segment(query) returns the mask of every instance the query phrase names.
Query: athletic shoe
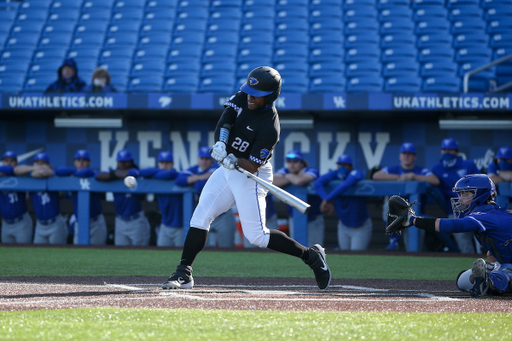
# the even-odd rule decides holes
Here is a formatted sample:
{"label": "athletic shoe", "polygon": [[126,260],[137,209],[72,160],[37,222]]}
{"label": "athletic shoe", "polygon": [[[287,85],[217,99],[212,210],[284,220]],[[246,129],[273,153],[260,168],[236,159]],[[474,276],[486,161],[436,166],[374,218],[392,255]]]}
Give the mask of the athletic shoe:
{"label": "athletic shoe", "polygon": [[389,244],[385,249],[385,250],[390,251],[398,251],[399,249],[399,241],[401,237],[402,236],[398,234],[394,234],[389,236]]}
{"label": "athletic shoe", "polygon": [[167,289],[192,289],[194,285],[194,280],[192,276],[192,266],[178,265],[176,272],[174,272],[162,286],[162,289],[166,290]]}
{"label": "athletic shoe", "polygon": [[322,290],[325,290],[329,287],[331,279],[331,272],[326,262],[326,258],[324,249],[320,244],[315,244],[308,249],[309,255],[308,261],[303,261],[313,270],[318,287]]}
{"label": "athletic shoe", "polygon": [[487,292],[489,288],[488,279],[488,266],[485,260],[479,257],[474,263],[472,269],[473,288],[471,290],[471,296],[475,297],[479,297],[484,296]]}

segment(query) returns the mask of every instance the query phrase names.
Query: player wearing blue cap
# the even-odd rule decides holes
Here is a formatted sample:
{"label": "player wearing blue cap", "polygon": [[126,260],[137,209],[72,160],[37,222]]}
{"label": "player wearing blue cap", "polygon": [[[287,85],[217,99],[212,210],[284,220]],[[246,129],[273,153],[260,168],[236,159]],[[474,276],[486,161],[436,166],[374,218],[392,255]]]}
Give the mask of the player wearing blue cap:
{"label": "player wearing blue cap", "polygon": [[[39,192],[30,192],[35,213],[37,220],[34,237],[34,244],[65,244],[67,241],[68,229],[65,220],[62,216],[60,210],[60,199],[59,192],[54,192],[43,191]],[[54,172],[51,166],[49,157],[46,153],[42,152],[34,156],[33,166],[18,166],[14,173],[18,175],[25,175],[29,174],[32,178],[47,178],[53,176]]]}
{"label": "player wearing blue cap", "polygon": [[[386,181],[392,180],[399,181],[425,181],[434,186],[439,185],[439,179],[429,169],[421,167],[415,164],[417,157],[416,149],[414,143],[406,142],[401,145],[399,155],[400,165],[383,167],[382,169],[374,173],[372,177],[373,180]],[[389,245],[385,248],[388,250],[399,250],[399,241],[402,235],[396,234],[389,235]],[[387,198],[383,207],[383,218],[386,223],[387,221]],[[422,205],[421,212],[424,213],[424,205]],[[422,231],[422,239],[424,235],[424,231]],[[408,246],[406,243],[406,250],[408,250]]]}
{"label": "player wearing blue cap", "polygon": [[[281,168],[274,173],[273,184],[279,187],[284,187],[291,184],[297,186],[307,186],[319,177],[319,170],[315,168],[309,167],[307,161],[299,150],[291,150],[285,155],[286,167]],[[315,195],[309,195],[307,201],[311,206],[310,210],[307,215],[308,216],[307,235],[307,245],[323,244],[324,240],[324,236],[325,224],[323,214],[320,212],[321,198]],[[290,217],[289,222],[290,236],[294,239],[294,232],[293,217],[294,211],[292,207],[287,204],[287,210]]]}
{"label": "player wearing blue cap", "polygon": [[[114,193],[114,206],[116,211],[114,244],[117,245],[127,246],[131,245],[136,246],[145,246],[149,245],[150,235],[150,225],[142,209],[141,202],[141,196],[129,193]],[[119,150],[116,157],[117,165],[117,169],[112,169],[108,172],[101,172],[96,175],[96,179],[100,181],[109,181],[123,179],[127,176],[139,177],[139,172],[138,168],[134,162],[131,152],[126,149]]]}
{"label": "player wearing blue cap", "polygon": [[[2,191],[0,194],[0,214],[2,217],[2,228],[1,239],[2,243],[31,243],[33,235],[33,222],[27,211],[26,197],[24,192],[14,192]],[[0,167],[0,176],[13,176],[15,168],[18,166],[17,155],[11,151],[6,151],[2,158],[2,164]]]}
{"label": "player wearing blue cap", "polygon": [[[313,184],[315,190],[322,199],[320,208],[323,213],[332,213],[334,210],[339,219],[338,226],[338,242],[340,250],[366,250],[370,242],[372,231],[372,222],[368,212],[365,198],[359,197],[345,197],[341,196],[345,190],[364,179],[364,173],[360,170],[354,169],[352,160],[350,156],[346,154],[342,154],[337,161],[338,169],[330,171],[326,174],[319,177]],[[330,182],[338,180],[343,182],[327,194],[326,187]]]}
{"label": "player wearing blue cap", "polygon": [[[159,209],[162,217],[160,226],[157,230],[157,246],[166,247],[171,247],[182,246],[184,238],[183,233],[183,204],[182,195],[178,194],[158,194],[157,197]],[[157,167],[146,168],[140,170],[140,176],[146,178],[151,178],[163,180],[175,180],[178,175],[178,171],[174,169],[173,154],[168,151],[163,151],[159,153],[157,160]]]}
{"label": "player wearing blue cap", "polygon": [[[193,185],[198,193],[201,193],[207,181],[213,173],[219,166],[211,156],[209,147],[205,146],[199,148],[197,162],[198,160],[198,165],[192,166],[185,171],[180,173],[176,180],[176,184],[183,187]],[[234,239],[236,228],[236,223],[233,212],[230,209],[215,218],[210,225],[210,232],[207,241],[207,246],[212,247],[234,247]]]}
{"label": "player wearing blue cap", "polygon": [[[470,160],[464,160],[459,155],[459,149],[458,142],[452,138],[447,138],[442,141],[441,146],[441,161],[433,166],[432,171],[439,179],[440,183],[438,187],[446,202],[446,206],[443,208],[449,217],[453,217],[453,213],[450,204],[450,199],[457,197],[456,193],[452,192],[453,187],[458,180],[465,175],[481,173],[474,162]],[[455,239],[460,252],[463,253],[475,253],[472,233],[458,233],[453,235]]]}
{"label": "player wearing blue cap", "polygon": [[498,151],[495,158],[494,162],[490,164],[488,168],[487,173],[491,179],[496,184],[506,181],[512,181],[512,149],[507,146],[502,146]]}
{"label": "player wearing blue cap", "polygon": [[[89,228],[90,234],[90,245],[102,245],[106,244],[107,236],[107,228],[103,212],[101,201],[101,193],[91,192],[90,195],[90,224]],[[91,160],[88,150],[77,150],[74,156],[74,167],[61,167],[55,170],[55,176],[72,176],[80,178],[88,178],[95,177],[99,172],[90,169]],[[75,216],[78,217],[78,196],[77,192],[72,192],[71,197]],[[73,240],[74,244],[78,244],[78,220],[73,224],[74,230],[74,236]]]}

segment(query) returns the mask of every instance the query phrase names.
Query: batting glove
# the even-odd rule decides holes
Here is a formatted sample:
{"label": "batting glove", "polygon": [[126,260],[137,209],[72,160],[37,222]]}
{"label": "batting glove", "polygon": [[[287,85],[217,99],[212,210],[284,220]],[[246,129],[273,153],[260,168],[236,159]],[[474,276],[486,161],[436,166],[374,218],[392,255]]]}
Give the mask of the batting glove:
{"label": "batting glove", "polygon": [[226,149],[226,145],[225,143],[221,141],[217,141],[212,148],[211,153],[212,158],[219,162],[223,162],[222,161],[227,155]]}
{"label": "batting glove", "polygon": [[228,156],[223,159],[221,163],[222,165],[223,166],[229,170],[234,170],[236,165],[237,165],[237,159],[233,154],[229,154]]}

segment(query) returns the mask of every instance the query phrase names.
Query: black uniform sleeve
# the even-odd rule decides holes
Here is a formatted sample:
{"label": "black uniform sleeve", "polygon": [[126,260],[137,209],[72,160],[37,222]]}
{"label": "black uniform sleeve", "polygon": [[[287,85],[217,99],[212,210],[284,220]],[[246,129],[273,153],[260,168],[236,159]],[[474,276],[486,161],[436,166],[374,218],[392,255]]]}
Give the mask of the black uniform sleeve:
{"label": "black uniform sleeve", "polygon": [[225,109],[220,118],[217,124],[214,135],[214,140],[218,141],[220,136],[220,132],[221,128],[225,128],[230,130],[236,118],[242,110],[243,100],[241,94],[243,93],[239,92],[232,96],[224,105]]}

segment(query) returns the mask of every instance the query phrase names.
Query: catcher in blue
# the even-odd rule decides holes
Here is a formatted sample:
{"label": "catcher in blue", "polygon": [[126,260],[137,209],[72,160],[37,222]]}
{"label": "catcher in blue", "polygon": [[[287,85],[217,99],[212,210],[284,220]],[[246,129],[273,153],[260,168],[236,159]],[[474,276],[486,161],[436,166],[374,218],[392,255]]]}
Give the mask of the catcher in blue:
{"label": "catcher in blue", "polygon": [[202,250],[206,243],[211,222],[218,216],[236,205],[238,210],[244,236],[254,245],[263,248],[267,248],[300,258],[313,270],[318,287],[322,290],[327,289],[331,280],[331,273],[325,260],[325,251],[318,243],[310,247],[305,247],[278,230],[269,230],[266,225],[265,216],[267,190],[236,169],[240,167],[256,175],[267,182],[271,182],[273,173],[269,160],[279,140],[280,128],[278,113],[273,103],[280,95],[282,81],[279,73],[271,67],[263,66],[252,70],[238,92],[229,99],[215,130],[216,142],[212,148],[211,156],[221,164],[208,179],[201,193],[198,204],[190,222],[190,228],[185,240],[181,260],[175,271],[162,286],[163,289],[192,289],[194,285],[192,274],[192,265],[198,253]]}
{"label": "catcher in blue", "polygon": [[424,217],[417,217],[410,203],[398,196],[392,196],[389,201],[389,224],[385,231],[389,234],[399,233],[404,229],[412,226],[429,231],[456,233],[473,232],[478,241],[487,251],[488,262],[481,258],[476,260],[471,269],[462,271],[457,277],[456,283],[459,290],[470,292],[473,297],[481,297],[485,295],[502,295],[511,291],[512,275],[512,213],[497,205],[494,201],[496,194],[496,186],[486,174],[471,174],[465,176],[457,181],[452,191],[458,196],[450,200],[456,219],[447,219]]}

